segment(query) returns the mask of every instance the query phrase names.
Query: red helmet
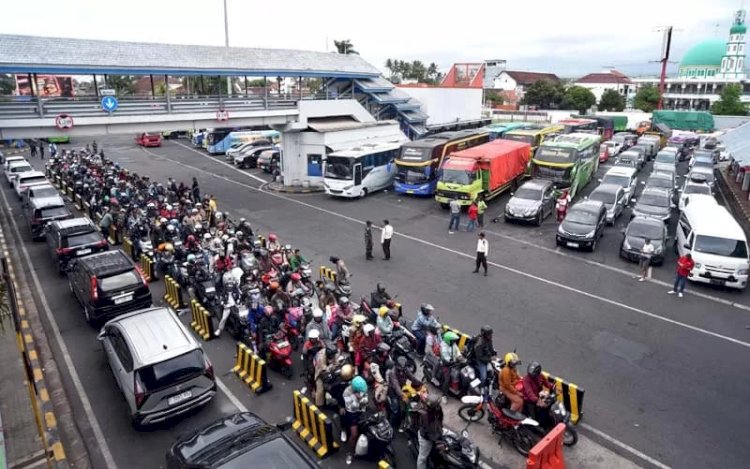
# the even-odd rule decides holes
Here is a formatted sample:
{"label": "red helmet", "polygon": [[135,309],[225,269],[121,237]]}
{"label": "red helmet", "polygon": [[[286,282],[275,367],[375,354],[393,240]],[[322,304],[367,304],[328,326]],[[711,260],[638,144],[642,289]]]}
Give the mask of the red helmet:
{"label": "red helmet", "polygon": [[271,280],[269,287],[271,290],[275,290],[279,288],[279,282],[275,280]]}
{"label": "red helmet", "polygon": [[189,235],[187,238],[187,242],[190,243],[195,243],[196,241],[196,239],[194,235]]}
{"label": "red helmet", "polygon": [[274,233],[270,233],[268,237],[268,240],[272,242],[278,241],[277,240],[277,235]]}
{"label": "red helmet", "polygon": [[291,274],[291,280],[295,282],[296,282],[300,281],[302,277],[301,276],[298,272],[295,272]]}

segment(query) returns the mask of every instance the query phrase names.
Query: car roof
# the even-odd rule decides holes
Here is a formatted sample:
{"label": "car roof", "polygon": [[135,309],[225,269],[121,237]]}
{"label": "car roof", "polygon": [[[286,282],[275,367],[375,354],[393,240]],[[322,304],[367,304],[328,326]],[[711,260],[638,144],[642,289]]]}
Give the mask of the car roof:
{"label": "car roof", "polygon": [[709,175],[713,176],[714,172],[713,168],[710,168],[702,166],[695,166],[691,169],[690,173],[697,172],[705,175]]}
{"label": "car roof", "polygon": [[653,172],[648,176],[647,181],[653,178],[654,179],[668,179],[673,180],[674,178],[674,173],[661,171],[655,171],[657,172]]}
{"label": "car roof", "polygon": [[24,159],[22,160],[14,161],[10,162],[10,164],[8,166],[9,169],[13,167],[26,166],[31,166],[29,162]]}
{"label": "car roof", "polygon": [[35,171],[29,171],[19,175],[19,178],[23,178],[36,177],[41,176],[46,177],[46,176],[43,172],[34,170]]}
{"label": "car roof", "polygon": [[118,317],[108,323],[116,323],[130,345],[131,350],[137,360],[138,368],[165,361],[201,347],[180,322],[175,313],[168,308],[157,307],[132,312]]}
{"label": "car roof", "polygon": [[605,176],[609,174],[614,175],[626,176],[631,177],[637,172],[636,169],[631,167],[616,166],[609,169],[605,174]]}
{"label": "car roof", "polygon": [[32,207],[37,209],[53,207],[65,207],[65,202],[60,195],[55,196],[31,199],[31,203]]}
{"label": "car roof", "polygon": [[54,221],[52,224],[63,234],[79,233],[82,232],[95,231],[96,227],[90,219],[83,217],[79,217],[70,219]]}
{"label": "car roof", "polygon": [[616,184],[608,184],[604,183],[606,184],[601,184],[596,187],[592,192],[592,194],[595,192],[615,193],[619,191],[623,191],[625,189],[621,186]]}
{"label": "car roof", "polygon": [[689,218],[691,224],[697,235],[713,236],[720,237],[728,237],[739,240],[746,240],[746,236],[743,230],[734,218],[725,208],[718,204],[715,198],[705,195],[694,199],[692,195],[689,204],[685,207],[683,211]]}
{"label": "car roof", "polygon": [[658,218],[647,216],[637,215],[628,223],[628,227],[634,223],[639,224],[645,224],[657,226],[665,227],[664,222]]}
{"label": "car roof", "polygon": [[11,162],[26,161],[25,157],[19,156],[9,156],[5,158],[5,162],[8,164],[13,163]]}
{"label": "car roof", "polygon": [[57,188],[56,188],[48,181],[47,183],[39,184],[29,187],[29,190],[34,190],[38,189],[51,188],[56,190],[57,192]]}
{"label": "car roof", "polygon": [[599,212],[604,205],[603,202],[587,199],[588,200],[582,200],[573,205],[570,210],[575,209],[591,212]]}
{"label": "car roof", "polygon": [[[621,153],[620,153],[619,157],[626,156],[631,156],[636,158],[639,156],[638,152],[630,150],[627,150]],[[635,147],[630,147],[633,148]]]}
{"label": "car roof", "polygon": [[693,158],[694,161],[707,161],[713,163],[713,157],[709,155],[701,154],[697,155],[694,155]]}
{"label": "car roof", "polygon": [[128,271],[134,268],[132,261],[121,251],[117,250],[112,250],[83,257],[79,261],[89,270],[92,275],[104,277],[114,275]]}
{"label": "car roof", "polygon": [[543,179],[532,179],[523,183],[521,187],[527,187],[531,188],[544,189],[548,187],[552,184],[552,181]]}
{"label": "car roof", "polygon": [[643,190],[641,194],[642,195],[644,195],[648,193],[652,193],[663,196],[664,197],[669,197],[669,191],[666,189],[657,187],[649,186],[647,185]]}

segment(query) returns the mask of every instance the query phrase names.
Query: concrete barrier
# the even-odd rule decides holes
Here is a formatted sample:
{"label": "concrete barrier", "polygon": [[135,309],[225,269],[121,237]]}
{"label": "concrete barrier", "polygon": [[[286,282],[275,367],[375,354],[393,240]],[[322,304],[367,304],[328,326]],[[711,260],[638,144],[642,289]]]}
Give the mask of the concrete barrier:
{"label": "concrete barrier", "polygon": [[571,422],[574,424],[578,423],[583,413],[582,409],[585,392],[583,388],[581,388],[575,384],[568,382],[561,378],[551,375],[547,372],[543,372],[544,377],[555,382],[555,387],[557,394],[557,400],[563,403],[564,407],[570,412],[571,418]]}
{"label": "concrete barrier", "polygon": [[176,310],[184,308],[185,304],[182,297],[181,286],[173,278],[169,276],[165,276],[164,279],[166,291],[164,299],[172,308]]}
{"label": "concrete barrier", "polygon": [[563,450],[563,437],[566,429],[565,424],[560,423],[530,450],[527,460],[526,469],[565,469],[565,464]]}
{"label": "concrete barrier", "polygon": [[339,448],[339,444],[334,440],[332,421],[307,398],[298,391],[293,391],[294,421],[291,427],[298,435],[315,453],[321,459],[331,454]]}

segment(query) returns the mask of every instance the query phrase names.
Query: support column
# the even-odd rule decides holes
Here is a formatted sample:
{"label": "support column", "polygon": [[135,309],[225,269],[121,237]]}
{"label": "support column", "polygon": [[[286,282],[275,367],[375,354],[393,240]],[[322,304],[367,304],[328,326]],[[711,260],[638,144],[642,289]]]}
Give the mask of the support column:
{"label": "support column", "polygon": [[165,73],[164,77],[165,81],[165,88],[166,106],[167,112],[170,113],[172,112],[171,99],[171,94],[169,86],[168,77]]}
{"label": "support column", "polygon": [[93,85],[96,97],[99,98],[99,93],[98,88],[97,77],[95,73],[93,76]]}
{"label": "support column", "polygon": [[219,105],[220,109],[223,105],[223,102],[221,90],[221,75],[217,76],[218,94]]}
{"label": "support column", "polygon": [[248,80],[246,75],[244,76],[245,90],[245,96],[247,99],[248,95]]}
{"label": "support column", "polygon": [[267,78],[265,75],[263,80],[264,88],[264,108],[267,110],[269,108],[268,95]]}
{"label": "support column", "polygon": [[37,109],[37,113],[40,117],[44,117],[44,112],[42,100],[37,89],[37,73],[28,75],[29,86],[30,88],[31,96],[36,98]]}
{"label": "support column", "polygon": [[299,100],[301,101],[303,96],[302,95],[302,79],[301,75],[298,79],[299,96]]}
{"label": "support column", "polygon": [[155,87],[154,85],[153,74],[149,75],[150,79],[150,83],[152,94],[152,99],[154,99],[156,98],[155,93]]}

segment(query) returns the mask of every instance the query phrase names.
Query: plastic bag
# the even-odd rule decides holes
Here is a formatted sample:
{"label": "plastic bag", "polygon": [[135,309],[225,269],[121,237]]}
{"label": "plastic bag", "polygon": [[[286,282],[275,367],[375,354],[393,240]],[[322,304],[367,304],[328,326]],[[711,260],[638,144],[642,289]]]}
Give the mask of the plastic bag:
{"label": "plastic bag", "polygon": [[368,450],[368,438],[363,434],[358,437],[355,447],[355,456],[363,456],[367,454]]}

